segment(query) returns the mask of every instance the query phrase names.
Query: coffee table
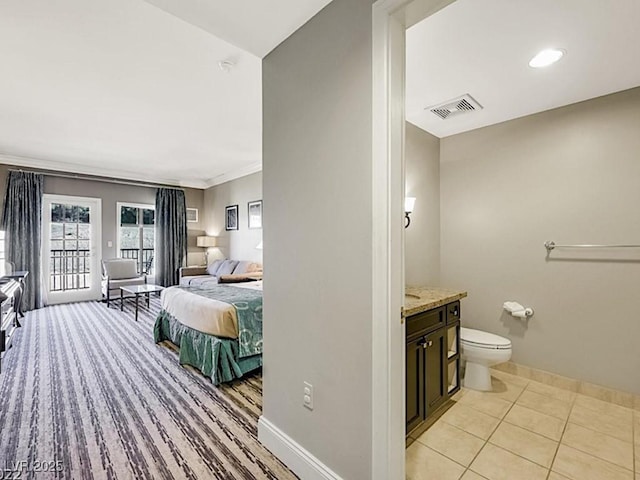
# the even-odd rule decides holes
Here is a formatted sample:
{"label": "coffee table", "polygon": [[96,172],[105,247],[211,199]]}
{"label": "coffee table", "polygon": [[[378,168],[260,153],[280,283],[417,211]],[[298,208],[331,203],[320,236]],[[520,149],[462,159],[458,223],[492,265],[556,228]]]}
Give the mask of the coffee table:
{"label": "coffee table", "polygon": [[164,287],[152,284],[146,284],[140,285],[124,286],[120,287],[120,291],[121,311],[123,311],[124,298],[124,291],[135,296],[135,320],[138,321],[139,300],[140,295],[146,295],[146,299],[147,307],[149,307],[150,295],[152,293],[158,293],[162,291]]}

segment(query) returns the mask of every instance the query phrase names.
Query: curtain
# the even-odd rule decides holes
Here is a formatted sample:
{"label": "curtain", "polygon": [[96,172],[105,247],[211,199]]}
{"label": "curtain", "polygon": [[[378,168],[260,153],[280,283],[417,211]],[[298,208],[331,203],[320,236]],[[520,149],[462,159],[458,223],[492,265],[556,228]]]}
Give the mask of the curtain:
{"label": "curtain", "polygon": [[5,231],[6,245],[6,259],[14,264],[15,270],[26,270],[30,272],[25,281],[25,290],[23,294],[23,311],[31,310],[43,307],[43,293],[41,281],[41,243],[43,188],[43,175],[30,172],[10,171],[7,181],[2,219],[2,227]]}
{"label": "curtain", "polygon": [[155,279],[158,284],[165,287],[179,284],[179,269],[183,264],[187,251],[187,237],[186,204],[184,191],[178,189],[158,188],[156,195],[155,211],[156,245],[156,272]]}

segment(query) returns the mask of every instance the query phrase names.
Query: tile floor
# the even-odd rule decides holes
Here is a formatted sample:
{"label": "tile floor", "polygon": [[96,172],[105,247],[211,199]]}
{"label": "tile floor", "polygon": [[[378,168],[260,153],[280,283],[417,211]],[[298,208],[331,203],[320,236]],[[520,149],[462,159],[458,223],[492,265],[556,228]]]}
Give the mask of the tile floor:
{"label": "tile floor", "polygon": [[485,393],[463,389],[455,397],[456,403],[408,448],[406,454],[406,479],[414,480],[640,480],[640,412],[499,371],[492,371],[494,391]]}

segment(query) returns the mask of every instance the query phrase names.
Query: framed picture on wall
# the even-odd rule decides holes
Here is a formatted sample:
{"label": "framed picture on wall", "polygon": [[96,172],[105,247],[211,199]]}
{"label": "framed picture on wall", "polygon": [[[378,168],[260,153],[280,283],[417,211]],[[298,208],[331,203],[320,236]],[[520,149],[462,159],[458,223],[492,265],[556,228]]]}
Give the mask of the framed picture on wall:
{"label": "framed picture on wall", "polygon": [[262,228],[262,199],[257,201],[248,202],[248,228],[253,229],[258,229]]}
{"label": "framed picture on wall", "polygon": [[225,208],[225,228],[227,231],[232,230],[239,230],[238,213],[238,205],[232,205]]}
{"label": "framed picture on wall", "polygon": [[198,221],[198,209],[196,208],[188,208],[186,209],[187,221],[189,223],[197,223]]}

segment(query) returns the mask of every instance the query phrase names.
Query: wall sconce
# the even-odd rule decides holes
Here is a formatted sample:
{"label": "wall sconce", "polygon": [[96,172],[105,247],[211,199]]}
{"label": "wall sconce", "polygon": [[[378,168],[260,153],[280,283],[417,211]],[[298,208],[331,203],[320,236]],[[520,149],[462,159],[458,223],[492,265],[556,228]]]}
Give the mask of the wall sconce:
{"label": "wall sconce", "polygon": [[263,241],[261,240],[259,244],[255,247],[256,249],[263,250]]}
{"label": "wall sconce", "polygon": [[217,237],[211,236],[197,236],[197,246],[205,249],[205,263],[208,267],[209,262],[208,261],[208,247],[217,247]]}
{"label": "wall sconce", "polygon": [[405,228],[407,228],[410,224],[411,220],[410,219],[410,215],[413,211],[415,204],[416,198],[414,197],[405,197],[405,221],[406,219]]}

